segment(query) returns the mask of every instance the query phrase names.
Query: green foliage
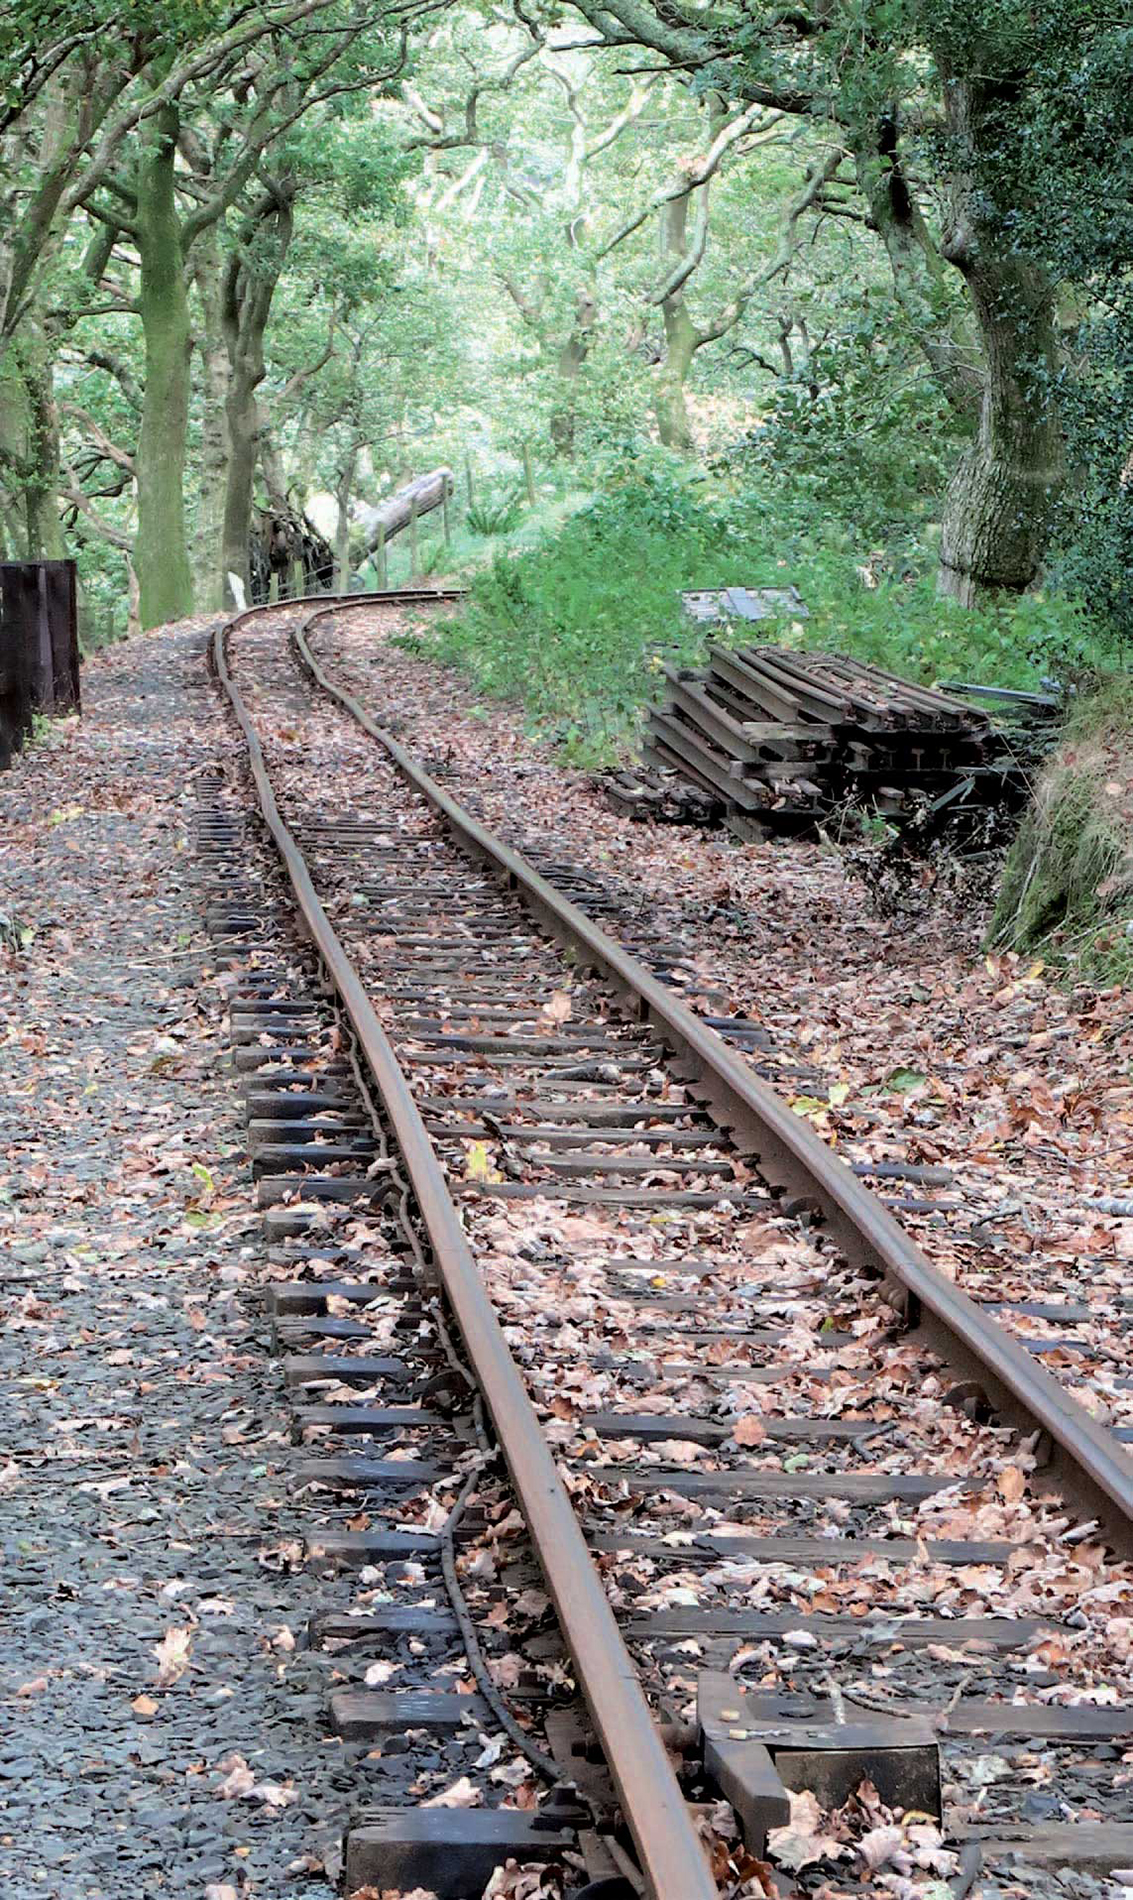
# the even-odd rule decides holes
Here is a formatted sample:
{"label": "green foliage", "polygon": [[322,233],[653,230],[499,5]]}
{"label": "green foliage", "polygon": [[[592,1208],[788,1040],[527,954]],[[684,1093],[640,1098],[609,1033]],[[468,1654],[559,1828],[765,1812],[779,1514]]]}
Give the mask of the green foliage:
{"label": "green foliage", "polygon": [[518,523],[521,513],[521,502],[517,495],[512,494],[496,501],[475,500],[467,507],[465,519],[468,529],[475,535],[488,537],[506,534]]}
{"label": "green foliage", "polygon": [[724,638],[776,640],[849,651],[922,681],[955,678],[1033,688],[1052,673],[1080,675],[1105,661],[1106,649],[1091,618],[1068,596],[1036,595],[972,611],[935,596],[933,536],[918,541],[906,532],[890,550],[873,548],[846,522],[816,512],[811,494],[771,484],[738,493],[694,483],[671,457],[628,460],[610,474],[608,490],[522,556],[498,551],[490,566],[473,576],[470,602],[461,615],[429,635],[429,651],[468,670],[481,692],[522,701],[536,724],[581,762],[609,759],[633,737],[642,709],[658,692],[663,661],[695,665],[703,656],[703,633],[682,611],[683,589],[797,584],[810,611],[807,619],[736,625]]}
{"label": "green foliage", "polygon": [[720,460],[722,469],[762,482],[785,480],[797,495],[808,494],[818,515],[845,516],[852,496],[852,518],[863,536],[886,538],[923,519],[938,505],[964,438],[955,417],[908,335],[892,293],[864,293],[840,326],[809,359],[775,384],[758,429]]}
{"label": "green foliage", "polygon": [[1030,810],[1009,855],[990,934],[992,941],[1020,950],[1041,949],[1084,975],[1127,982],[1133,975],[1133,786],[1129,779],[1129,761],[1133,748],[1133,681],[1113,677],[1080,704],[1068,725],[1063,743],[1043,773]]}

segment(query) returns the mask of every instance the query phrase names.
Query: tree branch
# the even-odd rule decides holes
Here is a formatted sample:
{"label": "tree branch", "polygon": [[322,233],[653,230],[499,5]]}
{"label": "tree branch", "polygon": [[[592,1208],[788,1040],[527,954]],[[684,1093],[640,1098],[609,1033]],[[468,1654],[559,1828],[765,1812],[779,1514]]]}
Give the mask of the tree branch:
{"label": "tree branch", "polygon": [[[654,211],[706,184],[714,176],[732,146],[755,127],[763,108],[753,104],[723,126],[701,158],[687,162],[679,179],[659,188],[644,207],[627,220],[598,253],[599,259],[603,259],[643,224]],[[778,113],[760,124],[753,140],[756,146],[777,137],[784,114]]]}
{"label": "tree branch", "polygon": [[72,416],[78,420],[91,436],[104,456],[132,477],[137,473],[134,458],[111,441],[94,418],[82,406],[66,400],[59,405],[61,413]]}
{"label": "tree branch", "polygon": [[747,282],[715,320],[699,331],[701,344],[716,341],[734,327],[743,315],[755,294],[787,269],[797,248],[799,220],[815,203],[838,170],[846,155],[845,148],[839,145],[830,149],[797,193],[787,201],[781,217],[779,241],[773,258]]}

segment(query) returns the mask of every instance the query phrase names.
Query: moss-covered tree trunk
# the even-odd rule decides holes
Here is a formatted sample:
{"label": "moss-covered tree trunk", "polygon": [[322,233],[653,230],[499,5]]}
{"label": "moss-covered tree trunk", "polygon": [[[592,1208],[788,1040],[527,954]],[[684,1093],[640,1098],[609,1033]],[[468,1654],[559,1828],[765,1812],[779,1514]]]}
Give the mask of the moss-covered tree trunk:
{"label": "moss-covered tree trunk", "polygon": [[200,494],[192,557],[195,597],[201,610],[216,611],[223,605],[222,546],[229,453],[228,426],[226,413],[229,373],[229,362],[221,318],[221,264],[215,228],[210,228],[199,240],[192,253],[192,275],[197,294],[199,321],[197,341],[202,372],[200,449],[201,453]]}
{"label": "moss-covered tree trunk", "polygon": [[584,291],[579,293],[571,332],[558,351],[556,369],[558,386],[555,405],[550,418],[549,431],[555,453],[567,460],[574,456],[576,441],[578,390],[596,322],[596,307],[590,292]]}
{"label": "moss-covered tree trunk", "polygon": [[339,471],[335,494],[337,510],[335,541],[335,563],[334,586],[336,592],[346,594],[350,587],[350,504],[358,462],[358,444],[352,444]]}
{"label": "moss-covered tree trunk", "polygon": [[[664,297],[661,304],[665,341],[665,353],[658,370],[654,401],[655,416],[660,440],[666,446],[685,453],[692,449],[693,440],[686,399],[686,383],[700,338],[690,316],[681,289]],[[685,256],[688,242],[687,225],[690,194],[686,194],[665,204],[661,222],[661,250],[663,265],[671,267]]]}
{"label": "moss-covered tree trunk", "polygon": [[1052,503],[1064,480],[1063,449],[1056,403],[1057,337],[1054,289],[1044,268],[1019,253],[978,174],[993,151],[1002,89],[975,79],[946,79],[945,95],[953,144],[960,161],[952,175],[951,218],[942,249],[966,280],[983,347],[983,381],[977,437],[961,460],[950,486],[942,525],[940,590],[970,606],[983,594],[998,590],[1023,591],[1037,580],[1046,547]]}
{"label": "moss-covered tree trunk", "polygon": [[292,232],[293,183],[275,181],[249,216],[227,266],[221,304],[229,366],[229,381],[226,408],[229,451],[221,555],[221,566],[226,599],[236,605],[229,575],[237,576],[250,599],[250,543],[255,469],[260,452],[261,417],[256,393],[265,374],[264,341],[273,296],[286,256]]}
{"label": "moss-covered tree trunk", "polygon": [[145,347],[144,399],[137,448],[138,517],[136,551],[142,626],[147,627],[185,616],[193,611],[193,588],[187,541],[184,490],[189,402],[190,316],[175,190],[175,162],[178,121],[176,106],[166,105],[145,125],[138,156],[136,228],[140,259],[140,305]]}
{"label": "moss-covered tree trunk", "polygon": [[[949,213],[942,243],[936,247],[904,174],[895,119],[882,120],[873,152],[857,154],[858,176],[891,263],[896,295],[941,389],[974,434],[950,484],[942,522],[940,591],[968,605],[994,590],[1023,591],[1035,581],[1045,551],[1051,502],[1063,481],[1062,451],[1055,404],[1056,318],[1053,289],[1041,268],[1019,253],[991,192],[1006,81],[944,74],[944,90],[949,132]],[[959,311],[949,286],[950,266],[959,271],[968,289],[967,312]]]}
{"label": "moss-covered tree trunk", "polygon": [[0,491],[4,493],[5,513],[10,526],[11,552],[30,559],[57,559],[64,554],[64,542],[58,504],[60,482],[58,420],[54,398],[51,348],[39,325],[27,319],[0,364]]}

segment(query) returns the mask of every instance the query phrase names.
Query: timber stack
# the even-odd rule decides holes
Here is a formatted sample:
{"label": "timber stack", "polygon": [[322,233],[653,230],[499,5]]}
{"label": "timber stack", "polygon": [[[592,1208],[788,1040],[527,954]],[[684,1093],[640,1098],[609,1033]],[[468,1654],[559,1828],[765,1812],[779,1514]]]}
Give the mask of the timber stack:
{"label": "timber stack", "polygon": [[665,705],[651,710],[644,752],[648,765],[673,771],[722,802],[725,822],[738,837],[752,842],[776,835],[812,835],[847,805],[899,821],[954,814],[961,805],[973,816],[994,807],[1019,806],[1026,797],[1026,774],[986,712],[938,690],[924,687],[866,663],[836,654],[758,645],[733,648],[712,644],[707,669],[663,668],[669,686]]}

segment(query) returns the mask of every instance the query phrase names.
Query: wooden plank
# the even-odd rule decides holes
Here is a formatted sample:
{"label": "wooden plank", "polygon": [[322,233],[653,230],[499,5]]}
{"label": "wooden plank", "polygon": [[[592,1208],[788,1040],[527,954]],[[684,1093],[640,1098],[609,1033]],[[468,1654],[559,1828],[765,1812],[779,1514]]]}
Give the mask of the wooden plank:
{"label": "wooden plank", "polygon": [[[724,1423],[717,1420],[659,1413],[593,1412],[582,1414],[581,1425],[603,1438],[631,1438],[646,1443],[672,1440],[713,1445],[726,1442],[732,1436],[736,1421]],[[794,1443],[851,1442],[879,1430],[876,1421],[862,1420],[849,1421],[796,1417],[768,1417],[759,1419],[769,1439]]]}
{"label": "wooden plank", "polygon": [[757,791],[746,781],[731,772],[728,760],[721,754],[714,752],[702,738],[675,718],[652,710],[649,715],[649,731],[654,742],[659,743],[674,755],[678,769],[691,766],[700,782],[743,809],[756,810],[767,802],[767,791]]}
{"label": "wooden plank", "polygon": [[[795,711],[785,716],[795,719],[801,713],[823,724],[844,723],[853,709],[846,693],[820,681],[804,666],[798,663],[799,657],[777,649],[746,647],[732,651],[728,657],[752,683],[776,693],[788,703],[793,702]],[[714,667],[723,650],[713,645],[710,654]]]}
{"label": "wooden plank", "polygon": [[644,1556],[678,1567],[709,1567],[731,1559],[823,1569],[856,1564],[876,1558],[896,1564],[921,1561],[922,1550],[927,1550],[929,1563],[1004,1566],[1022,1545],[1004,1542],[972,1542],[952,1540],[928,1540],[922,1547],[916,1540],[904,1538],[832,1538],[809,1536],[754,1536],[694,1533],[695,1542],[674,1544],[657,1535],[599,1530],[587,1539],[594,1548]]}
{"label": "wooden plank", "polygon": [[1008,1824],[961,1824],[948,1830],[951,1842],[980,1843],[985,1864],[1013,1858],[1076,1872],[1105,1871],[1133,1867],[1133,1823],[1083,1823],[1022,1827],[1013,1831]]}

